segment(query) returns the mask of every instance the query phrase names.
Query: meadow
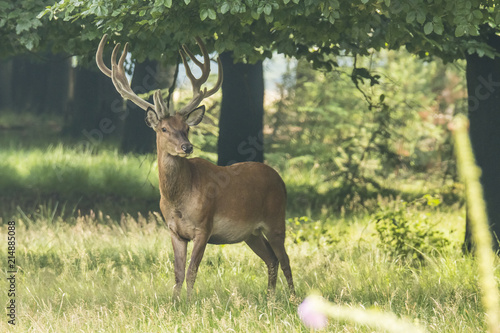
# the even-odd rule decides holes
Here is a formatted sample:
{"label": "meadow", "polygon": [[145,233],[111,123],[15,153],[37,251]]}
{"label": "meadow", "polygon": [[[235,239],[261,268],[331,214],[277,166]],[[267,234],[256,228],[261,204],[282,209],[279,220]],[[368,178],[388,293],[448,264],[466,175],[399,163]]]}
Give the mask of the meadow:
{"label": "meadow", "polygon": [[[195,297],[191,303],[172,301],[173,275],[173,255],[167,229],[156,215],[133,217],[127,215],[116,221],[100,213],[65,220],[56,216],[37,216],[30,220],[21,215],[15,216],[17,241],[16,255],[19,269],[17,284],[18,316],[17,330],[36,332],[117,332],[126,331],[149,332],[307,332],[297,315],[297,304],[313,290],[336,304],[390,311],[411,320],[431,332],[480,332],[484,331],[482,311],[479,303],[474,260],[461,254],[460,241],[464,222],[462,209],[432,212],[432,220],[445,230],[454,230],[454,241],[447,252],[428,257],[419,265],[405,264],[387,256],[377,245],[377,239],[369,216],[353,217],[328,217],[321,221],[289,222],[287,245],[296,282],[297,298],[291,300],[281,273],[276,298],[268,300],[266,296],[266,269],[262,262],[243,244],[223,246],[208,246],[195,287]],[[347,323],[331,322],[326,331],[335,332],[371,332],[361,327]],[[0,289],[7,290],[6,279],[1,279]],[[2,227],[2,236],[7,237],[5,220]],[[2,248],[2,262],[6,262],[6,251]],[[3,332],[7,327],[6,320],[2,320]]]}
{"label": "meadow", "polygon": [[[86,175],[87,193],[79,198],[90,198],[103,189],[99,187],[106,177],[116,181],[107,183],[109,193],[119,193],[125,205],[141,199],[156,201],[154,158],[121,155],[109,150],[87,155],[59,146],[42,151],[35,149],[5,151],[4,168],[10,167],[11,189],[16,189],[21,197],[26,176],[41,180],[30,184],[40,192],[27,206],[10,204],[2,211],[1,236],[7,238],[8,220],[16,221],[17,306],[17,331],[34,332],[120,332],[125,331],[148,332],[309,332],[297,315],[297,306],[309,293],[318,293],[334,303],[352,307],[390,311],[431,332],[481,332],[485,329],[483,312],[478,296],[477,276],[474,258],[461,252],[465,221],[462,204],[428,204],[430,199],[417,199],[406,205],[401,198],[378,198],[371,207],[349,212],[299,206],[302,199],[297,192],[316,177],[291,166],[280,171],[292,190],[292,203],[288,212],[288,230],[286,246],[290,257],[298,296],[290,297],[281,271],[275,297],[268,298],[266,290],[267,281],[265,264],[244,244],[220,246],[209,245],[201,265],[195,288],[195,296],[190,304],[185,301],[185,290],[181,302],[172,302],[173,280],[173,254],[168,231],[154,206],[148,213],[117,213],[123,206],[116,208],[111,215],[101,210],[76,210],[70,194],[71,187],[59,189],[59,199],[67,194],[67,201],[49,201],[32,209],[42,197],[49,195],[45,190],[60,183],[54,165],[63,167],[62,175],[71,175],[76,165],[83,170],[75,174]],[[421,260],[415,260],[387,251],[385,246],[392,241],[379,236],[376,226],[381,212],[404,212],[403,219],[414,225],[438,231],[450,242],[436,248],[426,247]],[[373,332],[369,328],[346,322],[331,321],[325,331],[336,332]],[[46,164],[44,177],[33,177],[28,161],[38,166]],[[104,209],[117,206],[112,195],[95,205]],[[0,262],[7,263],[7,247],[2,245]],[[12,328],[5,318],[0,323],[2,332]],[[7,280],[1,279],[0,290],[8,290]],[[7,304],[7,294],[2,292],[2,304]],[[403,236],[409,236],[416,230],[409,228]]]}

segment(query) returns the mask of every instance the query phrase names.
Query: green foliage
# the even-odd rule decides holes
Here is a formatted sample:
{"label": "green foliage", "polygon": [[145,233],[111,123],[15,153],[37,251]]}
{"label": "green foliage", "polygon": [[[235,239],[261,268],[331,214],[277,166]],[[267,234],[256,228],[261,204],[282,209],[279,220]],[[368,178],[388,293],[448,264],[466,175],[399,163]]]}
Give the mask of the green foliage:
{"label": "green foliage", "polygon": [[8,1],[2,0],[0,3],[0,44],[3,45],[0,55],[12,49],[19,51],[23,49],[32,50],[39,44],[41,38],[36,29],[42,25],[40,20],[36,16],[44,6],[48,5],[52,1],[43,0],[15,1]]}
{"label": "green foliage", "polygon": [[[439,181],[445,184],[456,178],[450,136],[447,124],[453,113],[463,111],[465,88],[461,82],[462,73],[454,66],[437,62],[425,62],[403,51],[383,51],[374,53],[369,57],[338,57],[334,60],[343,65],[334,71],[325,73],[313,70],[308,62],[300,61],[295,65],[290,64],[280,87],[280,95],[273,106],[267,120],[272,130],[269,141],[273,150],[284,153],[283,170],[294,168],[309,170],[299,177],[316,179],[313,186],[318,194],[329,198],[328,205],[334,209],[347,209],[366,204],[367,200],[374,199],[379,195],[388,196],[401,189],[392,186],[406,178],[416,177],[426,180]],[[297,176],[287,181],[296,182]],[[300,188],[305,195],[308,189]]]}
{"label": "green foliage", "polygon": [[[437,230],[431,223],[431,213],[421,213],[410,212],[408,208],[417,204],[422,205],[422,199],[411,203],[403,202],[400,206],[394,209],[383,209],[372,217],[375,222],[375,228],[379,238],[381,249],[393,258],[400,258],[406,261],[421,261],[436,251],[439,253],[446,249],[450,244],[450,240],[444,235],[442,231]],[[427,195],[422,198],[426,206],[431,207],[437,207],[441,202],[438,198]]]}
{"label": "green foliage", "polygon": [[295,244],[300,244],[304,242],[317,243],[318,247],[329,246],[334,245],[340,242],[342,237],[345,233],[328,227],[325,223],[324,218],[317,221],[315,221],[305,215],[301,217],[288,218],[287,222],[288,226],[288,238],[292,239]]}
{"label": "green foliage", "polygon": [[[323,1],[257,0],[236,1],[232,0],[196,0],[182,1],[160,0],[146,2],[137,0],[121,1],[96,1],[62,0],[45,9],[38,2],[24,0],[20,3],[36,4],[40,13],[37,18],[34,10],[30,10],[30,27],[34,27],[34,19],[41,19],[44,26],[50,25],[49,20],[63,22],[65,28],[59,34],[47,35],[57,48],[72,53],[85,54],[104,32],[116,34],[116,39],[133,42],[135,58],[141,60],[147,57],[158,59],[162,57],[169,62],[175,61],[176,50],[180,44],[192,40],[195,35],[210,39],[212,45],[218,52],[233,51],[237,59],[253,62],[259,59],[272,57],[273,51],[300,58],[304,57],[321,67],[332,69],[334,65],[328,57],[332,55],[349,54],[367,55],[372,49],[390,48],[399,49],[402,45],[412,52],[421,56],[437,55],[447,61],[462,59],[468,54],[475,53],[492,57],[495,51],[487,44],[488,36],[497,31],[500,18],[499,8],[492,3],[485,4],[478,0],[441,0],[437,1],[417,0],[411,2],[384,0],[359,0],[353,1],[327,0]],[[17,31],[21,32],[29,26],[22,22]],[[12,20],[10,31],[15,34],[15,27]]]}
{"label": "green foliage", "polygon": [[68,26],[61,24],[63,22],[45,20],[39,16],[40,12],[44,10],[45,7],[53,4],[54,0],[30,0],[12,1],[0,0],[0,43],[2,47],[0,50],[0,58],[21,54],[31,53],[37,51],[49,51],[52,47],[55,41],[62,43],[62,38],[66,38],[77,33],[82,28],[75,26]]}

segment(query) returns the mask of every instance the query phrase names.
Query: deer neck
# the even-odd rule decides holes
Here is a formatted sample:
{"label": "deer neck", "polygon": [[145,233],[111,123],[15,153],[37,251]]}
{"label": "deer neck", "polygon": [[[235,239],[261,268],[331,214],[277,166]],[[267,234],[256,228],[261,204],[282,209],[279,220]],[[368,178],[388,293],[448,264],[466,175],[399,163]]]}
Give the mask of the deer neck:
{"label": "deer neck", "polygon": [[162,197],[175,206],[184,201],[185,196],[188,195],[189,190],[191,187],[192,176],[188,160],[186,158],[172,155],[158,151],[159,184],[161,195]]}

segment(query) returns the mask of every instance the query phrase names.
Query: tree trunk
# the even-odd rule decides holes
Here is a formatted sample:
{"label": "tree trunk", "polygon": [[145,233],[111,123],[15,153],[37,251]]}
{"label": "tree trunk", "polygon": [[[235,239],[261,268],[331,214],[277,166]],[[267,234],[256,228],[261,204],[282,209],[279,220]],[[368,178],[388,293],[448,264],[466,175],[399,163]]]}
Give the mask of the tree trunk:
{"label": "tree trunk", "polygon": [[69,112],[65,126],[64,132],[69,135],[74,137],[80,139],[82,144],[88,148],[95,147],[116,134],[121,121],[118,119],[124,117],[123,102],[122,97],[117,93],[110,79],[101,73],[96,71],[81,67],[74,69],[72,74],[74,79],[74,91],[69,95],[73,95],[68,112]]}
{"label": "tree trunk", "polygon": [[31,59],[24,56],[18,56],[13,59],[12,90],[12,96],[13,108],[18,112],[27,111],[40,113],[44,106],[45,97],[44,94],[46,92],[48,71],[43,64],[35,62]]}
{"label": "tree trunk", "polygon": [[[131,152],[142,154],[155,151],[155,132],[145,124],[145,111],[141,109],[131,102],[127,102],[127,115],[125,120],[124,131],[121,144],[122,151],[126,153]],[[142,94],[160,88],[158,80],[156,78],[158,63],[154,61],[147,60],[135,65],[131,86],[136,94]],[[153,103],[150,97],[150,103]]]}
{"label": "tree trunk", "polygon": [[237,162],[248,161],[263,161],[263,109],[264,87],[262,61],[253,64],[234,63],[232,53],[226,51],[220,55],[224,70],[224,78],[222,86],[222,94],[221,111],[219,125],[218,158],[218,165],[229,165]]}
{"label": "tree trunk", "polygon": [[[500,236],[500,174],[499,170],[500,158],[500,58],[491,59],[487,57],[479,57],[475,54],[468,56],[466,73],[468,94],[470,127],[470,136],[477,164],[482,169],[481,180],[485,197],[490,228],[493,234],[494,243],[493,247],[496,251],[500,249],[498,240]],[[467,219],[466,234],[463,248],[466,252],[471,250],[472,244],[469,222]],[[492,34],[489,43],[500,53],[500,37]]]}
{"label": "tree trunk", "polygon": [[71,66],[71,62],[69,57],[65,55],[50,55],[48,63],[44,65],[50,70],[47,77],[47,83],[44,94],[45,100],[43,107],[42,112],[46,112],[64,115],[68,103],[69,81],[69,74]]}
{"label": "tree trunk", "polygon": [[13,61],[13,60],[9,58],[8,60],[4,60],[0,62],[0,110],[8,109],[11,110],[13,109],[12,88]]}
{"label": "tree trunk", "polygon": [[0,83],[3,91],[0,95],[9,94],[7,98],[2,98],[1,106],[12,108],[17,112],[22,111],[27,111],[37,113],[50,113],[63,114],[68,98],[68,92],[70,61],[67,56],[48,54],[41,54],[41,58],[36,60],[23,56],[18,56],[0,66],[2,73],[2,78]]}

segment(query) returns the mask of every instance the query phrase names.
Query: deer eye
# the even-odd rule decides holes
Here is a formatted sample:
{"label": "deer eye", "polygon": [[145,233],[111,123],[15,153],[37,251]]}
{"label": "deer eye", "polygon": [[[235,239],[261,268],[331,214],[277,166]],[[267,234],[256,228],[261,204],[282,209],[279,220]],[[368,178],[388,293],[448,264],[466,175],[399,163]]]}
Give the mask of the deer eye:
{"label": "deer eye", "polygon": [[164,127],[162,127],[162,132],[167,132],[167,129]]}

